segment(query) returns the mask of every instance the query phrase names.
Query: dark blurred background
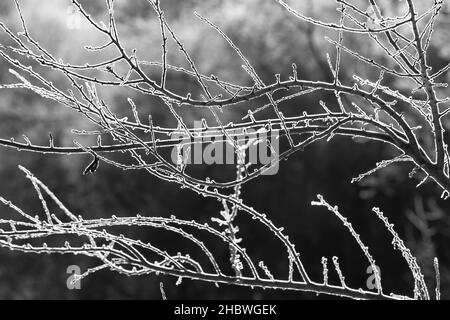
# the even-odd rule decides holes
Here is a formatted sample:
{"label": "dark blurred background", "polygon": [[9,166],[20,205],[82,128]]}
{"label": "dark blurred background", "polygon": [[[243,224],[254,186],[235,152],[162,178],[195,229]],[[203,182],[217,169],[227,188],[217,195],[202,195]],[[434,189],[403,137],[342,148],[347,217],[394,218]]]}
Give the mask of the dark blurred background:
{"label": "dark blurred background", "polygon": [[[412,295],[413,279],[401,254],[393,249],[390,236],[371,211],[373,205],[381,208],[418,259],[432,291],[434,283],[433,259],[436,255],[440,260],[443,298],[450,298],[450,250],[450,220],[448,214],[448,202],[440,200],[440,191],[430,183],[416,189],[417,180],[408,178],[411,165],[392,165],[357,184],[350,184],[352,178],[372,168],[376,162],[391,157],[394,153],[391,147],[382,144],[337,137],[328,143],[318,143],[282,162],[277,176],[263,176],[243,186],[244,202],[266,213],[277,226],[283,226],[301,254],[307,269],[314,281],[322,278],[321,257],[338,256],[348,284],[364,288],[371,273],[366,272],[368,265],[353,239],[337,218],[323,209],[309,206],[320,193],[331,203],[339,205],[340,210],[352,222],[381,268],[382,280],[385,291]],[[244,52],[264,81],[273,83],[276,72],[286,78],[290,74],[293,61],[298,65],[300,77],[307,79],[330,80],[330,73],[326,61],[326,53],[334,54],[334,48],[323,39],[334,34],[298,21],[273,1],[254,0],[194,1],[161,0],[167,18],[204,75],[215,74],[225,80],[247,85],[253,85],[237,56],[222,38],[193,15],[194,9],[214,21]],[[141,172],[125,172],[102,163],[95,175],[83,176],[83,169],[91,161],[90,156],[48,156],[0,148],[0,194],[30,212],[40,212],[40,203],[32,188],[17,167],[18,163],[25,166],[49,186],[72,211],[87,218],[136,215],[176,216],[208,223],[212,216],[219,216],[220,204]],[[105,269],[83,280],[81,290],[68,290],[66,267],[77,263],[83,270],[96,265],[97,261],[77,256],[43,255],[24,254],[0,249],[0,299],[66,299],[85,298],[160,299],[159,281],[163,282],[168,299],[200,299],[327,298],[307,293],[251,289],[222,285],[219,289],[212,284],[185,280],[177,287],[175,278],[152,275],[130,278]],[[71,145],[74,137],[70,129],[89,129],[83,116],[25,90],[0,90],[0,137],[20,140],[24,133],[35,143],[47,144],[48,131],[52,131],[56,145]],[[35,37],[55,55],[73,63],[93,62],[81,46],[99,43],[101,39],[81,20],[80,26],[67,24],[75,15],[69,1],[22,1],[23,12]],[[116,0],[116,15],[122,39],[130,47],[135,47],[149,60],[157,61],[160,57],[160,38],[157,18],[146,2]],[[263,260],[275,275],[286,274],[287,262],[277,242],[262,228],[239,215],[240,234],[256,261]],[[162,125],[173,125],[173,121],[160,103],[121,89],[100,91],[102,95],[117,106],[126,105],[126,97],[131,95],[137,104],[149,106],[147,111]],[[438,23],[431,48],[432,65],[437,68],[450,62],[449,18],[446,7]],[[295,7],[305,13],[326,20],[336,19],[335,2],[330,0],[296,2]],[[376,81],[377,73],[349,56],[344,56],[341,69],[343,81],[349,83],[353,73]],[[387,63],[380,50],[372,42],[357,35],[347,35],[345,41],[361,53],[374,55]],[[334,97],[313,95],[296,99],[286,106],[286,110],[315,110],[319,98],[332,105]],[[15,30],[19,30],[18,17],[12,1],[0,1],[0,20]],[[94,17],[103,17],[105,8],[104,1],[81,1]],[[188,81],[182,75],[170,74],[168,85],[182,93]],[[15,81],[5,60],[0,60],[0,83],[7,83]],[[171,64],[186,65],[173,43],[168,57]],[[383,1],[384,9],[394,12],[403,2]],[[387,79],[393,87],[402,88],[403,84],[396,79]],[[47,76],[56,82],[62,75],[50,71]],[[0,43],[9,43],[5,34],[0,32]],[[228,259],[226,247],[222,250],[223,263]],[[171,241],[162,234],[159,241]],[[334,275],[330,275],[332,281],[338,282]],[[0,214],[7,211],[1,206]]]}

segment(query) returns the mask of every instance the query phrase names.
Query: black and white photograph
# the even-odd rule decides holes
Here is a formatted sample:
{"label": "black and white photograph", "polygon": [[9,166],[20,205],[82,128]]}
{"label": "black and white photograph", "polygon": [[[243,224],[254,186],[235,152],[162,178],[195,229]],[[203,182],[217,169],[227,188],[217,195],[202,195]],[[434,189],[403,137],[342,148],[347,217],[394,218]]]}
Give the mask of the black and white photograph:
{"label": "black and white photograph", "polygon": [[450,300],[450,87],[450,4],[444,0],[0,0],[0,300],[155,300],[169,319],[224,318],[229,315],[288,319],[283,304],[308,300]]}

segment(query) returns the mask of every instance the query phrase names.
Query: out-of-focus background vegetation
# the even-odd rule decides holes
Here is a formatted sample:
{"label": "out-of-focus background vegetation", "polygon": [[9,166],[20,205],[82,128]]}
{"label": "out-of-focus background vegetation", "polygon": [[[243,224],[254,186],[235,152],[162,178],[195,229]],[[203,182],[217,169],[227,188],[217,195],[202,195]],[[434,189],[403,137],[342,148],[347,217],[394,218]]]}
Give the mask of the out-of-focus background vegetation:
{"label": "out-of-focus background vegetation", "polygon": [[[347,138],[335,138],[329,143],[319,143],[281,163],[279,173],[273,176],[264,176],[243,186],[244,201],[269,215],[276,225],[285,227],[286,232],[297,246],[313,279],[321,279],[321,257],[338,256],[348,284],[365,288],[368,277],[367,264],[351,236],[336,218],[323,210],[311,207],[310,203],[320,192],[331,204],[337,204],[359,232],[380,266],[385,291],[408,295],[413,289],[412,278],[400,253],[393,250],[388,233],[371,212],[373,206],[379,206],[394,224],[423,267],[429,284],[433,284],[433,257],[440,257],[443,297],[450,298],[450,222],[447,203],[439,199],[440,193],[431,183],[416,189],[417,180],[407,178],[412,167],[404,165],[392,165],[358,184],[350,184],[351,179],[392,154],[393,149],[379,143],[357,141]],[[324,40],[324,36],[333,34],[298,21],[273,1],[254,0],[238,1],[161,0],[166,17],[204,75],[213,73],[225,80],[252,86],[251,80],[241,67],[241,62],[224,40],[192,14],[195,10],[217,23],[248,57],[264,81],[272,82],[276,73],[288,77],[293,61],[298,65],[300,76],[306,79],[329,80],[331,76],[326,61],[326,53],[334,54],[334,48]],[[84,177],[81,173],[90,160],[90,156],[47,156],[0,148],[0,194],[30,212],[39,212],[41,204],[17,167],[18,163],[27,167],[43,181],[76,213],[89,218],[138,214],[164,216],[176,215],[181,218],[207,222],[220,211],[220,205],[141,172],[127,172],[102,164],[94,175]],[[79,257],[52,255],[29,255],[2,249],[0,253],[0,299],[55,298],[121,298],[160,299],[159,282],[163,280],[168,298],[216,299],[239,298],[318,298],[310,294],[220,286],[185,280],[176,287],[174,278],[152,275],[130,278],[105,270],[83,280],[81,290],[67,290],[67,265],[78,264],[83,269],[94,266],[96,261]],[[70,130],[89,128],[81,115],[27,91],[1,90],[0,95],[0,137],[20,140],[23,133],[36,143],[46,144],[51,130],[57,145],[71,145],[74,137]],[[68,28],[67,20],[74,17],[69,1],[44,0],[40,1],[22,0],[23,11],[33,36],[55,55],[76,64],[97,61],[82,49],[83,45],[101,42],[99,36],[82,21],[78,29]],[[135,47],[148,61],[160,59],[160,37],[157,17],[145,1],[116,0],[116,15],[122,40],[130,47]],[[264,261],[274,274],[286,274],[287,261],[265,230],[242,218],[240,233],[251,253]],[[128,108],[125,97],[130,96],[161,124],[173,125],[173,121],[158,101],[121,89],[100,92],[119,110]],[[436,68],[450,62],[449,14],[446,8],[437,25],[431,48],[431,64]],[[315,1],[296,1],[293,5],[304,13],[326,20],[336,18],[335,2],[330,0]],[[341,67],[342,77],[348,81],[355,74],[375,80],[379,74],[354,59],[345,55]],[[0,1],[0,20],[17,31],[20,23],[13,1]],[[345,41],[364,54],[382,55],[380,49],[359,35],[347,35]],[[312,109],[317,107],[318,98],[334,104],[331,96],[295,98],[290,107]],[[168,85],[176,91],[183,92],[191,90],[185,76],[171,74]],[[98,0],[82,2],[94,17],[104,17],[104,1]],[[6,61],[0,59],[0,83],[14,82]],[[187,65],[172,43],[169,47],[169,63]],[[385,10],[396,10],[404,3],[395,1],[385,1]],[[56,84],[63,76],[49,71],[48,75]],[[6,34],[0,33],[0,43],[9,43]],[[393,87],[401,88],[403,84],[389,78]],[[228,260],[226,248],[222,253],[223,261]],[[157,241],[171,241],[163,236]],[[0,215],[7,210],[1,207]]]}

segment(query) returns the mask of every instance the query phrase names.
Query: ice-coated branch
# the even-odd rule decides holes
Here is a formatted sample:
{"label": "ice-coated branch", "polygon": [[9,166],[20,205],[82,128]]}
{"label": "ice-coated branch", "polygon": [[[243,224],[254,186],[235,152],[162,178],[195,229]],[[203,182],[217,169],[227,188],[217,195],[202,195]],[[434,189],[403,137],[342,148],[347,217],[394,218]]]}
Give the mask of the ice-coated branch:
{"label": "ice-coated branch", "polygon": [[[128,275],[136,276],[150,274],[164,274],[173,276],[180,280],[186,278],[211,282],[218,284],[223,283],[243,286],[312,292],[359,299],[411,299],[405,296],[383,294],[380,286],[377,292],[351,288],[345,282],[345,278],[336,257],[332,258],[340,280],[340,285],[333,285],[327,281],[326,259],[321,259],[324,266],[324,283],[319,283],[311,280],[303,267],[297,270],[304,279],[301,281],[293,280],[292,273],[287,280],[273,275],[263,261],[256,262],[257,257],[251,257],[236,238],[230,231],[222,232],[205,223],[180,219],[173,216],[169,218],[150,216],[117,217],[94,219],[85,219],[80,215],[76,216],[49,190],[47,186],[26,169],[20,167],[34,186],[45,213],[43,218],[39,215],[32,217],[0,196],[0,200],[18,214],[17,219],[0,219],[0,246],[28,253],[35,253],[83,255],[97,259],[100,265],[88,269],[72,281],[78,281],[101,270],[106,269]],[[117,226],[131,228],[135,227],[160,229],[180,236],[185,240],[200,248],[204,258],[186,253],[175,253],[147,242],[120,234],[116,234]],[[205,233],[228,245],[233,258],[235,274],[227,274],[214,257],[213,253],[202,239],[201,233]],[[292,255],[296,255],[293,263],[302,265],[293,245],[283,233],[283,228],[277,228],[263,215],[255,212],[255,218],[268,227],[269,234],[284,241],[291,263]],[[319,202],[313,202],[313,205],[323,205],[334,212],[345,224],[366,255],[371,265],[375,262],[351,226],[336,209],[331,207],[319,196]],[[47,203],[42,198],[43,194],[56,203],[58,208],[62,210],[63,216],[48,211]],[[229,228],[229,223],[221,221],[225,225]],[[380,285],[379,274],[376,282]],[[237,259],[240,267],[236,267]]]}

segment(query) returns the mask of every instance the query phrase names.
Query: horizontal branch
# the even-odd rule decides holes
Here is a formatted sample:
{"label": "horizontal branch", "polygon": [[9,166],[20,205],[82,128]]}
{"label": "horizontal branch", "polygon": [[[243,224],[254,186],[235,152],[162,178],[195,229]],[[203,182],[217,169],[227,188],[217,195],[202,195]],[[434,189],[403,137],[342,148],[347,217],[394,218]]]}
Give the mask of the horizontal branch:
{"label": "horizontal branch", "polygon": [[[110,145],[96,145],[83,148],[79,147],[71,147],[43,146],[19,142],[12,140],[4,139],[0,139],[0,146],[13,148],[19,151],[26,151],[47,154],[63,154],[67,155],[74,154],[82,154],[91,153],[87,150],[91,150],[97,153],[144,149],[141,143],[114,144]],[[220,143],[224,143],[228,141],[227,137],[223,135],[206,136],[205,139],[215,139],[212,141],[208,140],[186,139],[168,139],[162,140],[156,139],[155,143],[157,148],[172,148],[178,146],[199,144]],[[352,137],[357,137],[389,143],[394,145],[394,141],[389,135],[380,132],[350,128],[339,128],[334,130],[334,134]],[[328,126],[311,126],[299,128],[291,129],[291,134],[320,133],[328,129]],[[241,134],[231,136],[238,139],[235,141],[247,141],[248,135]],[[153,146],[153,140],[144,142],[149,146]],[[280,132],[280,137],[286,133]]]}

